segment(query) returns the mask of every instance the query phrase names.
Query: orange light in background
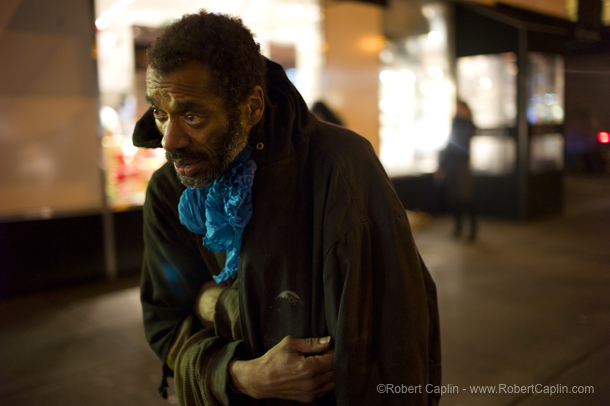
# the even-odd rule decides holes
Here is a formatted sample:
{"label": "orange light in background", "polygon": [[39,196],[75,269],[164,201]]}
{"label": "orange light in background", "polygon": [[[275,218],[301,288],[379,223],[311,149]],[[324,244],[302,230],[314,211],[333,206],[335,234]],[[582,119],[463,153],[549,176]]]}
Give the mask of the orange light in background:
{"label": "orange light in background", "polygon": [[610,133],[603,131],[598,133],[598,139],[600,143],[605,143],[603,144],[610,143]]}
{"label": "orange light in background", "polygon": [[323,53],[327,53],[329,48],[329,45],[327,41],[322,41],[321,44],[321,52]]}
{"label": "orange light in background", "polygon": [[386,42],[386,37],[379,35],[377,36],[369,36],[363,37],[360,41],[360,48],[364,51],[368,53],[377,53],[384,49]]}

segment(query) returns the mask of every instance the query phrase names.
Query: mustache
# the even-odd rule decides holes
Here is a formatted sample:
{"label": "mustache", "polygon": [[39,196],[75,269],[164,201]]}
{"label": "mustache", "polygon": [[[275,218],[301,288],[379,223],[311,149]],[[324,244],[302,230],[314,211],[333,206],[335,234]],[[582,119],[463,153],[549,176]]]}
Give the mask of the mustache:
{"label": "mustache", "polygon": [[211,159],[210,155],[204,151],[197,151],[197,152],[179,149],[172,152],[166,151],[165,155],[167,160],[171,162],[181,159],[187,160],[208,161]]}

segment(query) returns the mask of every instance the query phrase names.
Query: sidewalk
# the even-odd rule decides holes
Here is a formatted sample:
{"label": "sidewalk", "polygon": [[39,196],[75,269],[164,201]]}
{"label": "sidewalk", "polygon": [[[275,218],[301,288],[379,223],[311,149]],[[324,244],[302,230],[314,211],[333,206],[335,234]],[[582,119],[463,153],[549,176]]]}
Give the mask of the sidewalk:
{"label": "sidewalk", "polygon": [[[489,405],[610,405],[610,251],[607,246],[610,235],[610,180],[566,179],[566,210],[562,217],[527,223],[519,223],[485,219],[481,223],[479,239],[475,244],[450,238],[452,226],[450,217],[438,218],[417,234],[416,241],[438,287],[444,362],[443,383],[457,386],[443,398],[442,405],[466,406]],[[595,393],[591,395],[575,394],[537,395],[533,393],[558,384],[571,388],[575,385],[593,385]],[[489,385],[497,391],[504,385],[505,390],[526,393],[482,394],[471,393],[470,386]]]}
{"label": "sidewalk", "polygon": [[77,288],[73,288],[6,301],[0,304],[0,390],[0,404],[8,406],[112,406],[168,405],[156,392],[161,378],[160,363],[146,344],[141,319],[141,312],[136,279],[113,283],[105,283]]}
{"label": "sidewalk", "polygon": [[[416,242],[438,288],[443,343],[444,389],[448,392],[441,401],[442,406],[610,405],[610,251],[607,247],[610,227],[610,180],[567,179],[567,207],[563,216],[534,222],[522,223],[481,218],[479,241],[473,244],[450,238],[451,219],[445,216],[432,218],[416,232]],[[136,278],[112,283],[102,283],[7,300],[0,305],[0,404],[13,406],[168,405],[156,392],[160,379],[161,366],[144,339]],[[539,394],[527,393],[552,387],[561,390],[579,385],[593,386],[595,394]],[[513,393],[475,394],[473,386],[484,387],[478,390],[502,390]]]}

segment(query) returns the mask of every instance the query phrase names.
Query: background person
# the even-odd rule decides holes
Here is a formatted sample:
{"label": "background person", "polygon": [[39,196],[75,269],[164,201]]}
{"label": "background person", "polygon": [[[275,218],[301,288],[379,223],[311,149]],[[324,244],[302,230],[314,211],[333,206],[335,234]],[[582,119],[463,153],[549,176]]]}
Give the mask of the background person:
{"label": "background person", "polygon": [[439,170],[436,177],[444,181],[448,204],[454,218],[454,227],[453,234],[457,239],[461,236],[463,228],[463,216],[468,215],[470,228],[468,236],[469,241],[475,241],[477,232],[477,213],[474,192],[474,178],[470,166],[470,143],[476,129],[472,120],[472,112],[466,102],[458,100],[455,116],[453,120],[451,134],[447,145],[440,155]]}
{"label": "background person", "polygon": [[311,110],[318,119],[324,121],[341,126],[345,126],[343,122],[335,112],[323,101],[319,100],[314,103]]}

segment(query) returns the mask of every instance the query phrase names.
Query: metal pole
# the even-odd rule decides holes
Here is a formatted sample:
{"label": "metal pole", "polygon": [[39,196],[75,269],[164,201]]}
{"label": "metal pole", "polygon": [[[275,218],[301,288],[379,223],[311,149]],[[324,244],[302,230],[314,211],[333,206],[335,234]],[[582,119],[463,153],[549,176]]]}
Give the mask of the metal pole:
{"label": "metal pole", "polygon": [[528,215],[528,183],[529,161],[529,140],[527,116],[528,90],[529,65],[528,52],[528,37],[526,28],[519,28],[519,82],[518,86],[519,102],[518,119],[519,117],[517,138],[518,148],[517,166],[518,216],[521,219],[526,219]]}

